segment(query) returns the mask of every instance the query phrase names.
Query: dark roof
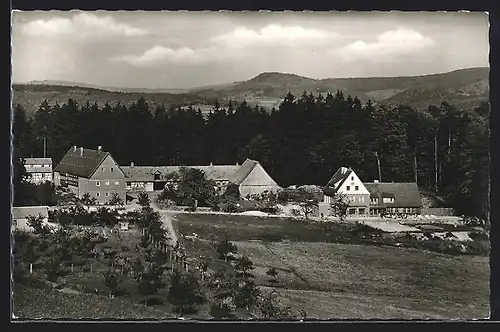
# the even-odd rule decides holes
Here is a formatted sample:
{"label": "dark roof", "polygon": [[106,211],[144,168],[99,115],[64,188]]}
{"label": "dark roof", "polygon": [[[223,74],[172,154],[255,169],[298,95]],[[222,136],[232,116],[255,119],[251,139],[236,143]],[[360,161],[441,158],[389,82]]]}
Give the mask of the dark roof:
{"label": "dark roof", "polygon": [[245,161],[239,168],[234,175],[230,181],[236,185],[240,185],[248,176],[254,168],[255,166],[259,164],[256,160],[246,159]]}
{"label": "dark roof", "polygon": [[[159,181],[171,180],[171,174],[179,171],[182,166],[120,166],[128,181],[139,181],[150,182],[154,181],[154,173],[160,173]],[[198,169],[204,172],[208,179],[219,181],[231,181],[235,174],[241,166],[235,165],[214,165],[212,166],[184,166],[186,167]]]}
{"label": "dark roof", "polygon": [[52,165],[52,159],[50,158],[23,158],[24,160],[24,165]]}
{"label": "dark roof", "polygon": [[81,156],[81,151],[79,147],[75,149],[72,147],[66,154],[61,161],[53,171],[63,174],[68,173],[77,176],[86,178],[90,178],[98,167],[105,159],[109,155],[109,152],[87,149],[83,149],[83,153]]}
{"label": "dark roof", "polygon": [[326,186],[322,189],[326,195],[333,195],[337,192],[340,187],[353,171],[351,168],[341,167],[340,167],[328,182]]}
{"label": "dark roof", "polygon": [[[379,197],[379,206],[396,207],[410,207],[417,208],[422,206],[421,200],[418,187],[416,183],[364,183],[364,185],[370,193],[371,197]],[[394,203],[383,203],[382,197],[394,197]]]}

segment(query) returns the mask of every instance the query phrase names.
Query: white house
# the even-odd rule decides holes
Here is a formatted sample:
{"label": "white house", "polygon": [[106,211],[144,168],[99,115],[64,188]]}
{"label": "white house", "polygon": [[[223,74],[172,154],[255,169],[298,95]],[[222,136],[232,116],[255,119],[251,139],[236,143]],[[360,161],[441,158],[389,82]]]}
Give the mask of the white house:
{"label": "white house", "polygon": [[42,183],[46,181],[52,182],[52,175],[53,171],[52,166],[52,158],[23,158],[23,163],[26,170],[28,176],[27,180],[32,183],[37,184]]}
{"label": "white house", "polygon": [[324,195],[324,199],[322,203],[320,203],[320,214],[327,215],[332,214],[329,207],[333,197],[337,194],[343,195],[347,199],[349,204],[348,213],[350,215],[356,215],[363,216],[369,214],[370,200],[370,193],[360,179],[352,169],[345,167],[340,167],[323,189]]}
{"label": "white house", "polygon": [[57,224],[49,223],[48,220],[49,214],[48,216],[49,206],[25,206],[21,207],[12,207],[12,230],[18,230],[30,232],[34,230],[28,225],[29,219],[28,221],[29,216],[34,216],[32,217],[41,216],[43,219],[43,224],[47,226],[53,227],[57,227]]}

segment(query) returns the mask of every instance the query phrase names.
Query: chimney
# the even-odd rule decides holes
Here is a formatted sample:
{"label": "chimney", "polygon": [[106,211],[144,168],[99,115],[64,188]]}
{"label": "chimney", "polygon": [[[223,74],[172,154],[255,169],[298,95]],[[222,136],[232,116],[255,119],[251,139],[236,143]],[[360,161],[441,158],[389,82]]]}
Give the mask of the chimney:
{"label": "chimney", "polygon": [[82,147],[80,147],[80,156],[84,156],[83,155],[84,148]]}
{"label": "chimney", "polygon": [[101,152],[102,148],[102,146],[98,146],[98,152]]}
{"label": "chimney", "polygon": [[379,180],[374,180],[374,183],[379,183]]}
{"label": "chimney", "polygon": [[76,144],[74,147],[73,145],[73,152],[76,152],[77,148]]}
{"label": "chimney", "polygon": [[132,167],[134,167],[134,162],[131,162],[130,165]]}
{"label": "chimney", "polygon": [[210,162],[210,166],[213,166],[213,164],[214,163]]}
{"label": "chimney", "polygon": [[239,166],[239,162],[236,162],[236,166]]}

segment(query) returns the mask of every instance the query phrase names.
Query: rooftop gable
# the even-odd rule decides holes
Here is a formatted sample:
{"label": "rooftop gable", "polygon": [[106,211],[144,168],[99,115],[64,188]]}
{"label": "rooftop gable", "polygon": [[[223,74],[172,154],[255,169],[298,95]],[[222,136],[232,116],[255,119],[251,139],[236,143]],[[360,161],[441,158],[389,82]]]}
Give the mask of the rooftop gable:
{"label": "rooftop gable", "polygon": [[68,173],[79,177],[90,178],[109,154],[109,152],[89,149],[71,147],[54,170],[55,172],[59,172],[60,174],[64,174]]}

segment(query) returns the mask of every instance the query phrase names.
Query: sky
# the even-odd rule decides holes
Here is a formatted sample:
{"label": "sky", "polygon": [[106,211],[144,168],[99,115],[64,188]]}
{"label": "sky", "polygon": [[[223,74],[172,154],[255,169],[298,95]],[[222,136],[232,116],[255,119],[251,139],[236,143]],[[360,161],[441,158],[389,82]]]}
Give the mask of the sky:
{"label": "sky", "polygon": [[103,11],[89,12],[73,11],[69,12],[47,11],[19,12],[12,13],[12,82],[19,83],[40,80],[52,80],[76,82],[104,86],[159,89],[187,88],[228,83],[250,79],[263,72],[284,72],[314,78],[410,76],[446,72],[458,69],[489,65],[489,23],[487,13],[403,12],[186,12]]}

